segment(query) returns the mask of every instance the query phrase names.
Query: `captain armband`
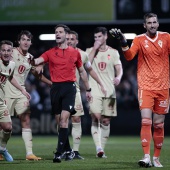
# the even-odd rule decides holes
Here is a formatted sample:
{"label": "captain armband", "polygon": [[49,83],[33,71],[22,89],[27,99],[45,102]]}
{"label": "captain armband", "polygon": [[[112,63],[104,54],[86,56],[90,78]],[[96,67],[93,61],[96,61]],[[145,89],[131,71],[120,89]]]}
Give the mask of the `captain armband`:
{"label": "captain armband", "polygon": [[91,62],[89,61],[88,60],[85,64],[86,69],[87,68],[90,68],[91,66]]}

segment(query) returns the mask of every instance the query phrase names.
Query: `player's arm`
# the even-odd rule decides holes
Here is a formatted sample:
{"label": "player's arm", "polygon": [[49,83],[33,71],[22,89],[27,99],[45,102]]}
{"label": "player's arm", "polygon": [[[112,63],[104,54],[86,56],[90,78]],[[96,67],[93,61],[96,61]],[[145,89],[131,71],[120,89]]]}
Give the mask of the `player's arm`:
{"label": "player's arm", "polygon": [[85,65],[85,67],[88,71],[91,77],[99,84],[104,95],[106,96],[107,92],[107,91],[104,87],[101,81],[98,76],[94,70],[91,66],[91,64],[89,60]]}
{"label": "player's arm", "polygon": [[10,83],[22,92],[22,94],[26,96],[30,101],[31,97],[27,91],[21,86],[13,76],[12,74],[9,78]]}
{"label": "player's arm", "polygon": [[[114,28],[109,31],[112,36],[119,40],[120,44],[121,44],[122,50],[124,54],[124,56],[126,59],[127,60],[132,60],[134,58],[138,51],[138,46],[136,42],[135,44],[134,40],[130,49],[127,43],[127,41],[124,35],[121,31],[120,29]],[[135,41],[137,41],[136,38]]]}
{"label": "player's arm", "polygon": [[50,86],[52,85],[52,82],[48,79],[41,73],[39,74],[35,68],[33,69],[31,69],[31,73],[39,80],[40,80]]}
{"label": "player's arm", "polygon": [[44,63],[44,58],[43,57],[39,57],[39,58],[34,59],[32,63],[33,67],[35,64],[36,66]]}
{"label": "player's arm", "polygon": [[77,68],[81,78],[86,88],[86,96],[88,101],[92,100],[91,99],[91,89],[89,85],[88,78],[87,74],[83,66],[82,66],[78,68]]}
{"label": "player's arm", "polygon": [[94,47],[93,45],[92,49],[88,55],[90,62],[93,63],[94,57],[97,55],[98,51],[99,47],[100,49],[101,43],[100,41],[95,41],[94,43]]}
{"label": "player's arm", "polygon": [[119,85],[120,82],[123,74],[123,71],[122,64],[118,64],[114,66],[116,75],[113,81],[113,83],[115,86]]}

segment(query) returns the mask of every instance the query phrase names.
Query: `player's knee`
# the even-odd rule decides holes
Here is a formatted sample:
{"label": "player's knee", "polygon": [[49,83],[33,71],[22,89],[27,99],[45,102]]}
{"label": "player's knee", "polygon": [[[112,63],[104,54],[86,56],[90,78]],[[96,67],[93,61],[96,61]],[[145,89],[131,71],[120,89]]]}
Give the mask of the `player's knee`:
{"label": "player's knee", "polygon": [[110,123],[111,118],[109,117],[102,117],[102,121],[101,122],[104,126],[108,126]]}
{"label": "player's knee", "polygon": [[12,124],[10,123],[5,123],[7,124],[3,127],[3,131],[7,132],[11,132],[12,130]]}
{"label": "player's knee", "polygon": [[148,126],[152,125],[152,120],[149,118],[142,118],[142,122],[141,120],[142,126]]}
{"label": "player's knee", "polygon": [[81,117],[79,116],[72,116],[72,123],[80,123],[81,121]]}
{"label": "player's knee", "polygon": [[154,128],[157,129],[163,129],[164,127],[164,123],[163,122],[161,123],[154,123]]}

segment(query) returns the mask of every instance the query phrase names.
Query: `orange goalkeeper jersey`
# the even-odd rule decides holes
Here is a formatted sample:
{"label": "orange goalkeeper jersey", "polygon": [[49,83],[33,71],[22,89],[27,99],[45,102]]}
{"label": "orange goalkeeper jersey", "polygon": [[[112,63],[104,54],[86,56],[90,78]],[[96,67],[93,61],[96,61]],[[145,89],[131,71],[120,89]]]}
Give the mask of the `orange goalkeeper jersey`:
{"label": "orange goalkeeper jersey", "polygon": [[160,32],[158,30],[156,36],[152,39],[145,34],[143,34],[136,36],[132,43],[131,48],[122,48],[124,55],[127,60],[132,60],[138,53],[138,61],[137,74],[138,86],[140,89],[147,90],[159,90],[168,89],[169,87],[169,64],[170,44],[170,34],[165,32]]}

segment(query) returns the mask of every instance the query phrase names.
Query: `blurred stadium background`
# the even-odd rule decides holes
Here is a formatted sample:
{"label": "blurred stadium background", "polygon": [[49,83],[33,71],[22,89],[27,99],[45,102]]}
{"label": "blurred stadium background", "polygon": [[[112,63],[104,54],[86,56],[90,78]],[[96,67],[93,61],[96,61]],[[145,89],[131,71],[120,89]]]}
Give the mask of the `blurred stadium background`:
{"label": "blurred stadium background", "polygon": [[[133,33],[140,34],[144,32],[143,23],[143,15],[147,12],[153,12],[158,14],[160,25],[159,30],[169,32],[170,24],[170,0],[108,0],[35,0],[0,0],[0,40],[7,39],[15,42],[18,34],[22,30],[30,30],[34,36],[33,42],[30,51],[35,57],[39,57],[42,53],[55,45],[55,40],[49,40],[43,41],[38,38],[42,34],[54,34],[54,28],[57,24],[62,23],[67,25],[72,29],[79,33],[79,43],[78,47],[84,50],[93,45],[93,31],[96,26],[105,26],[108,30],[116,27],[121,29],[123,33]],[[138,108],[137,97],[136,68],[136,59],[130,62],[125,61],[118,43],[114,38],[109,35],[107,43],[112,47],[117,49],[120,53],[122,64],[123,62],[124,74],[123,78],[117,89],[118,111],[118,116],[112,119],[111,126],[111,135],[139,135],[140,127],[140,113]],[[30,93],[32,97],[31,103],[32,113],[32,118],[31,122],[34,135],[51,135],[56,134],[56,124],[54,118],[51,114],[50,100],[49,95],[49,87],[42,83],[37,81],[32,75],[29,75],[26,83],[27,89]],[[88,106],[84,97],[84,89],[82,84],[82,94],[85,112],[85,116],[82,117],[83,135],[90,135],[90,130],[91,120],[88,114]],[[18,119],[13,118],[13,135],[17,135],[21,133],[21,127]],[[168,114],[165,123],[165,135],[170,134],[170,117]],[[48,66],[45,66],[44,73],[49,78]],[[133,40],[128,40],[129,46]]]}

